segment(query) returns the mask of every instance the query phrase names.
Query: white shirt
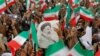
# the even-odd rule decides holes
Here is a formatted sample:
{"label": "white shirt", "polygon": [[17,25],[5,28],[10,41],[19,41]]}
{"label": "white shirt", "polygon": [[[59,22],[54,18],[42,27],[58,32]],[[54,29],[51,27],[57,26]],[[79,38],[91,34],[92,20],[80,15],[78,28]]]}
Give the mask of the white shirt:
{"label": "white shirt", "polygon": [[4,53],[0,56],[12,56],[12,54],[10,53]]}

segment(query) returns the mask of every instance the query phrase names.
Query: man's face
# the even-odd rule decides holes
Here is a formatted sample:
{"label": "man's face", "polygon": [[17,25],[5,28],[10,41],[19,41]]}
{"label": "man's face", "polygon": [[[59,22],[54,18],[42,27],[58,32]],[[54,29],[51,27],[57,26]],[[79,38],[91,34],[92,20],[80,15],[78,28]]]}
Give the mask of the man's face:
{"label": "man's face", "polygon": [[48,34],[50,34],[51,28],[50,26],[46,26],[43,30],[43,33]]}

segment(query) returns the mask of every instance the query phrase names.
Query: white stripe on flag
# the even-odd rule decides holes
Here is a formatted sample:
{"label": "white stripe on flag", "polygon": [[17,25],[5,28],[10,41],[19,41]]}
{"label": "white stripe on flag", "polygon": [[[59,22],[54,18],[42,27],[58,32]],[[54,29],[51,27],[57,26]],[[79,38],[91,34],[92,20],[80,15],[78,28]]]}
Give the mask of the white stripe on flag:
{"label": "white stripe on flag", "polygon": [[13,40],[17,42],[18,44],[23,45],[23,43],[27,40],[25,38],[19,35],[17,36],[13,39]]}
{"label": "white stripe on flag", "polygon": [[68,54],[67,56],[84,56],[79,53],[73,48]]}
{"label": "white stripe on flag", "polygon": [[93,17],[90,13],[90,15],[85,13],[81,10],[80,9],[80,14],[92,19],[93,19]]}
{"label": "white stripe on flag", "polygon": [[69,53],[69,49],[66,47],[65,47],[60,50],[51,55],[52,56],[66,56],[67,54],[68,51]]}
{"label": "white stripe on flag", "polygon": [[6,8],[6,4],[4,2],[1,6],[0,4],[0,9],[4,8],[5,6]]}
{"label": "white stripe on flag", "polygon": [[58,12],[55,12],[51,13],[44,13],[44,17],[49,17],[53,15],[57,15],[58,17]]}

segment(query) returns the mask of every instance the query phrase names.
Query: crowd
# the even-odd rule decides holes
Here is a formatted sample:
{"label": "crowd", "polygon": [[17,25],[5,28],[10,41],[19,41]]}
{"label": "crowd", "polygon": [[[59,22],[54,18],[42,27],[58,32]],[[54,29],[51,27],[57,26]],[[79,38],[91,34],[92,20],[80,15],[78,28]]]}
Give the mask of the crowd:
{"label": "crowd", "polygon": [[[59,22],[58,29],[54,29],[54,30],[57,34],[57,36],[53,36],[52,34],[47,36],[52,37],[60,37],[61,40],[62,38],[64,43],[69,49],[73,48],[73,46],[78,42],[76,41],[82,42],[80,40],[81,38],[79,37],[82,37],[85,33],[86,35],[86,32],[87,26],[92,27],[92,34],[91,39],[92,37],[92,43],[89,45],[93,45],[91,47],[87,48],[86,47],[85,45],[84,47],[84,43],[82,44],[81,42],[81,44],[85,50],[86,49],[90,49],[94,51],[94,52],[93,56],[100,56],[100,1],[98,0],[99,1],[98,4],[94,5],[92,5],[90,4],[90,0],[80,0],[82,1],[75,7],[81,6],[79,7],[84,7],[90,11],[92,11],[92,12],[94,15],[93,21],[87,21],[81,18],[79,18],[75,26],[72,26],[74,25],[69,23],[70,19],[65,20],[67,19],[65,18],[66,14],[66,11],[69,9],[66,9],[66,5],[69,5],[69,2],[66,0],[45,0],[46,6],[47,7],[43,7],[43,2],[41,2],[35,3],[31,1],[31,3],[28,9],[27,4],[25,0],[15,0],[15,2],[12,6],[8,7],[7,8],[5,11],[0,14],[0,56],[4,56],[6,53],[6,56],[12,56],[11,51],[11,50],[8,46],[7,44],[11,41],[19,34],[24,31],[28,31],[30,29],[31,25],[31,23],[34,23],[35,25],[36,31],[37,29],[37,32],[39,27],[38,27],[41,22],[48,21],[50,19],[50,21],[54,20],[58,20]],[[21,47],[15,51],[15,56],[45,56],[45,49],[48,47],[44,44],[43,46],[41,45],[47,41],[43,39],[44,42],[42,44],[42,40],[41,38],[39,44],[40,46],[37,51],[35,46],[37,45],[33,45],[33,44],[32,40],[33,41],[31,37],[31,34],[29,37]],[[62,5],[61,6],[61,7],[58,13],[58,17],[57,15],[56,19],[52,19],[54,18],[52,17],[47,19],[46,17],[44,20],[44,14],[46,10],[50,8],[52,9],[56,7],[57,6],[56,4]],[[50,26],[49,23],[42,25],[40,30],[44,32],[49,33],[48,30],[49,32],[48,28],[46,29],[45,30],[45,26],[49,25],[51,28],[51,24]],[[71,8],[71,14],[74,11],[74,7],[71,7],[72,5],[70,6]],[[50,41],[53,42],[53,43],[58,41],[58,39]],[[96,0],[91,0],[93,2]],[[48,42],[48,44],[52,44],[50,43]],[[55,18],[55,15],[51,15],[54,16]],[[78,15],[74,16],[77,17],[77,16]],[[53,32],[52,29],[51,31]],[[34,33],[36,32],[31,32]],[[55,34],[54,32],[53,34]],[[49,56],[48,54],[47,56]],[[47,32],[46,31],[47,29]]]}

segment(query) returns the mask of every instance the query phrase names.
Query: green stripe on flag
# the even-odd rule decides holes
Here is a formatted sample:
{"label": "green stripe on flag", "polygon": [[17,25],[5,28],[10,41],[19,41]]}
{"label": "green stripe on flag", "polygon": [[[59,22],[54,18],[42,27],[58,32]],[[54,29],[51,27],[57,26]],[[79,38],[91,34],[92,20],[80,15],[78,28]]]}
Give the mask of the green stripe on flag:
{"label": "green stripe on flag", "polygon": [[65,17],[66,15],[66,25],[70,24],[69,23],[69,21],[71,17],[72,11],[70,5],[66,5],[66,11],[67,9],[66,13]]}
{"label": "green stripe on flag", "polygon": [[23,31],[23,32],[19,34],[21,36],[26,39],[27,38],[29,37],[29,32],[27,31]]}
{"label": "green stripe on flag", "polygon": [[36,0],[34,1],[38,1],[40,0]]}
{"label": "green stripe on flag", "polygon": [[61,7],[61,5],[58,5],[54,7],[55,8],[45,10],[44,13],[52,13],[60,11]]}
{"label": "green stripe on flag", "polygon": [[94,56],[94,51],[90,50],[83,49],[79,42],[74,46],[74,49],[80,54],[86,56]]}
{"label": "green stripe on flag", "polygon": [[95,2],[100,2],[100,0],[95,0]]}
{"label": "green stripe on flag", "polygon": [[40,0],[35,0],[35,2],[36,4],[40,2]]}
{"label": "green stripe on flag", "polygon": [[35,26],[35,24],[33,23],[31,23],[31,27],[32,37],[33,42],[36,44],[36,48],[38,48],[38,43],[37,32]]}
{"label": "green stripe on flag", "polygon": [[80,0],[74,0],[75,4],[79,4]]}
{"label": "green stripe on flag", "polygon": [[65,47],[65,46],[62,40],[59,40],[59,41],[51,45],[46,49],[46,53],[45,56],[49,56],[54,53],[60,50]]}
{"label": "green stripe on flag", "polygon": [[80,6],[74,9],[74,13],[80,12],[80,8],[82,8]]}
{"label": "green stripe on flag", "polygon": [[5,3],[5,0],[0,0],[0,5],[1,5]]}
{"label": "green stripe on flag", "polygon": [[81,7],[81,11],[82,11],[87,14],[90,15],[94,16],[93,15],[93,13],[89,10],[85,8]]}
{"label": "green stripe on flag", "polygon": [[26,0],[26,9],[29,9],[30,5],[30,0]]}

